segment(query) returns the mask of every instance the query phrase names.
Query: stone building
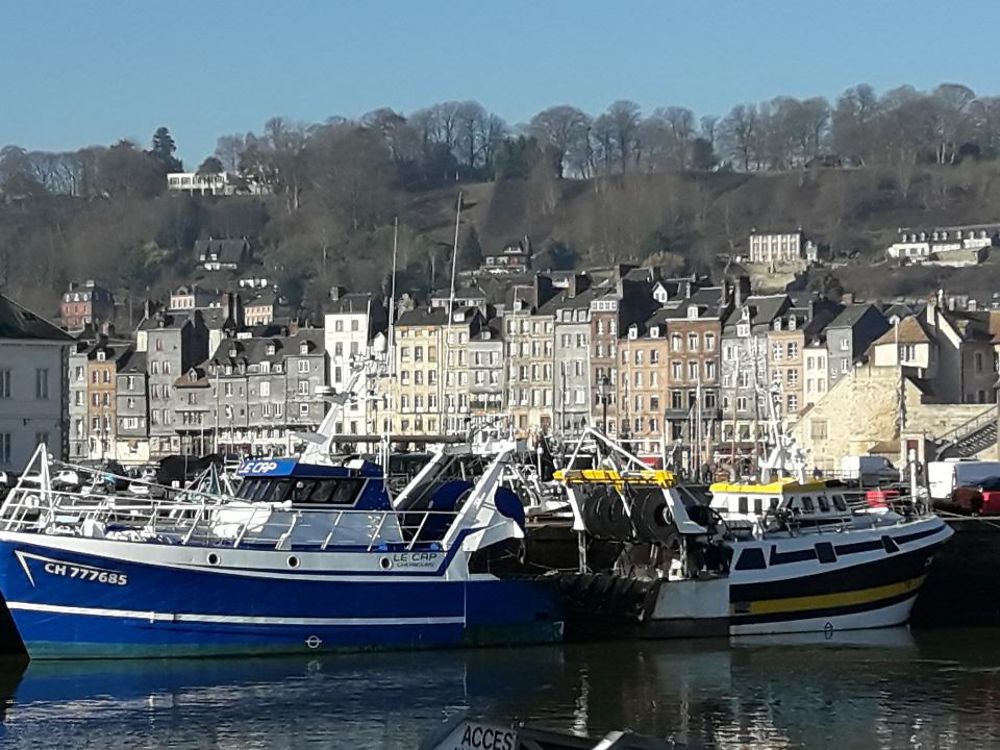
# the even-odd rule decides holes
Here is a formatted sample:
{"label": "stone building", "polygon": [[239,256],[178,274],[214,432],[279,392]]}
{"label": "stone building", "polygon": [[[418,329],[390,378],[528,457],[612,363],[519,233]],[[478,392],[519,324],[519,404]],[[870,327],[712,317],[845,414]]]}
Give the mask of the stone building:
{"label": "stone building", "polygon": [[722,325],[722,345],[720,403],[722,412],[722,442],[738,446],[742,450],[748,450],[764,432],[764,422],[768,414],[765,394],[771,381],[768,337],[774,326],[774,321],[789,309],[791,301],[787,295],[753,296],[742,298],[743,288],[738,287],[735,294],[733,307]]}
{"label": "stone building", "polygon": [[71,331],[79,331],[89,325],[96,327],[101,323],[110,322],[114,316],[114,300],[110,291],[92,280],[88,280],[81,284],[71,282],[68,289],[62,296],[60,307],[60,317],[64,328]]}
{"label": "stone building", "polygon": [[805,329],[808,322],[808,310],[791,307],[775,317],[767,334],[767,342],[770,359],[771,386],[776,390],[781,414],[793,419],[805,405],[804,389],[805,381]]}
{"label": "stone building", "polygon": [[508,389],[507,398],[508,409],[516,433],[523,437],[537,431],[548,433],[553,427],[554,311],[544,306],[552,297],[551,283],[547,277],[538,276],[533,286],[519,285],[512,288],[510,309],[503,317]]}
{"label": "stone building", "polygon": [[145,352],[148,371],[150,416],[150,458],[157,459],[180,452],[181,444],[173,395],[177,379],[207,359],[209,335],[198,310],[186,315],[161,312],[147,316],[138,326],[136,339],[136,349]]}
{"label": "stone building", "polygon": [[544,312],[551,311],[554,319],[553,349],[554,353],[553,368],[554,416],[555,426],[562,435],[569,437],[580,434],[584,427],[591,424],[592,373],[589,361],[591,324],[591,303],[596,297],[595,291],[590,285],[590,278],[581,274],[572,274],[566,279],[561,292],[542,307]]}
{"label": "stone building", "polygon": [[497,424],[507,412],[504,398],[506,387],[505,377],[507,370],[504,364],[504,343],[502,337],[502,321],[495,318],[480,327],[479,331],[470,335],[468,349],[470,361],[469,406],[470,425],[475,428]]}
{"label": "stone building", "polygon": [[116,417],[115,456],[116,460],[126,466],[147,464],[150,459],[149,432],[149,415],[148,382],[146,352],[130,351],[120,360],[116,376]]}
{"label": "stone building", "polygon": [[[315,329],[297,329],[282,335],[237,338],[223,342],[207,364],[207,374],[215,403],[212,428],[217,432],[217,450],[228,453],[283,456],[294,452],[302,445],[294,433],[316,431],[326,411],[325,403],[317,395],[317,388],[326,382],[327,365],[322,331]],[[340,424],[338,429],[359,434],[360,424],[348,425]]]}
{"label": "stone building", "polygon": [[346,422],[356,422],[360,434],[378,434],[381,429],[375,418],[376,400],[373,395],[376,391],[373,381],[379,371],[387,368],[387,339],[388,313],[381,300],[373,294],[349,294],[339,287],[333,287],[324,312],[324,345],[328,361],[329,383],[337,393],[350,392],[350,398],[345,408]]}
{"label": "stone building", "polygon": [[443,429],[441,404],[443,373],[443,334],[449,319],[445,309],[421,307],[401,314],[394,325],[395,350],[394,355],[394,381],[390,385],[388,404],[392,433],[396,435],[415,436],[439,435]]}
{"label": "stone building", "polygon": [[888,456],[897,466],[901,465],[900,436],[920,436],[920,442],[931,442],[983,413],[984,407],[978,404],[938,404],[918,380],[908,375],[901,376],[896,368],[874,366],[870,362],[853,368],[835,383],[791,429],[798,446],[805,450],[808,466],[827,472],[839,472],[841,457],[848,455],[862,455],[875,451]]}
{"label": "stone building", "polygon": [[885,317],[874,305],[865,303],[852,303],[846,305],[840,314],[835,317],[826,327],[826,338],[829,372],[829,383],[830,387],[851,370],[855,364],[861,361],[872,342],[884,334],[891,327]]}
{"label": "stone building", "polygon": [[0,295],[0,471],[21,471],[39,443],[45,443],[50,453],[60,460],[65,458],[67,449],[65,438],[67,383],[64,351],[72,342],[71,337],[54,325],[5,296]]}

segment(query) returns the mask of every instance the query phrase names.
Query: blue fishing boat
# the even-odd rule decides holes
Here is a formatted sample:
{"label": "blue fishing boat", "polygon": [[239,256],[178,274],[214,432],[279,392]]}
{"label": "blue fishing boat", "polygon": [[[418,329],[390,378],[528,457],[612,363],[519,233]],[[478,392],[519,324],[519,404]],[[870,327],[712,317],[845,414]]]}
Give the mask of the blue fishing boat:
{"label": "blue fishing boat", "polygon": [[57,491],[51,487],[49,460],[41,446],[21,483],[0,506],[0,592],[31,658],[207,656],[550,642],[562,638],[563,619],[557,590],[547,581],[496,577],[475,562],[496,547],[524,538],[524,513],[518,496],[501,481],[514,457],[514,444],[507,441],[484,451],[455,446],[439,450],[397,497],[390,496],[379,465],[359,459],[338,464],[291,459],[254,459],[240,466],[241,486],[234,496],[190,490],[160,498]]}

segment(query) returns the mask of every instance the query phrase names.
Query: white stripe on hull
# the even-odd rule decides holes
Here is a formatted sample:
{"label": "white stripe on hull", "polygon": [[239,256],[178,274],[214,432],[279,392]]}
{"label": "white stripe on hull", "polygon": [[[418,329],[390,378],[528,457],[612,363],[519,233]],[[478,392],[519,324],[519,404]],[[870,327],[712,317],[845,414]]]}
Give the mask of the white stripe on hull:
{"label": "white stripe on hull", "polygon": [[787,633],[828,632],[832,626],[833,632],[845,630],[857,630],[888,627],[905,624],[916,599],[915,595],[909,598],[881,608],[863,612],[814,618],[738,625],[730,625],[730,635],[762,635]]}
{"label": "white stripe on hull", "polygon": [[77,607],[20,602],[6,602],[9,609],[16,611],[28,611],[57,614],[136,619],[152,623],[158,622],[182,623],[187,622],[244,625],[307,626],[346,626],[443,625],[466,624],[463,616],[395,618],[317,618],[271,617],[150,612],[126,610]]}

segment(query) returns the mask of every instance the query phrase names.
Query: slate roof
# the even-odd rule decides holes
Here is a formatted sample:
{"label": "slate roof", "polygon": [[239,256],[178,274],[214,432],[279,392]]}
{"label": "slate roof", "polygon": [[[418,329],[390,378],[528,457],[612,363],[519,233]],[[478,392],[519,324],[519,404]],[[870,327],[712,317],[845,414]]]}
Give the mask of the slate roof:
{"label": "slate roof", "polygon": [[119,362],[118,371],[119,374],[142,374],[146,372],[147,358],[147,353],[143,351],[138,351],[132,350]]}
{"label": "slate roof", "polygon": [[8,297],[0,294],[0,339],[43,340],[66,342],[71,342],[74,338],[52,323],[39,316]]}
{"label": "slate roof", "polygon": [[853,303],[845,306],[845,308],[828,324],[827,328],[851,328],[867,313],[869,309],[874,309],[873,305],[869,303]]}
{"label": "slate roof", "polygon": [[370,304],[378,304],[378,299],[375,294],[367,293],[348,293],[340,296],[335,300],[329,300],[324,305],[324,312],[328,314],[355,314],[367,312]]}
{"label": "slate roof", "polygon": [[200,261],[209,261],[211,255],[217,255],[217,261],[209,262],[232,263],[238,263],[250,249],[250,243],[246,238],[228,239],[210,239],[196,240],[194,247]]}
{"label": "slate roof", "polygon": [[396,322],[395,326],[422,326],[445,325],[448,321],[448,316],[445,310],[438,308],[429,309],[425,307],[419,307],[413,310],[408,311],[399,316]]}

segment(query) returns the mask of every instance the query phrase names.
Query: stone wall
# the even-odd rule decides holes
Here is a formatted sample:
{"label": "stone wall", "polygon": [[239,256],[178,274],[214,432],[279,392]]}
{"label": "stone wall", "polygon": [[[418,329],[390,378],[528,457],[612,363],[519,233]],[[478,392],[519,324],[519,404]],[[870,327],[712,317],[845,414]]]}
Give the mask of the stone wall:
{"label": "stone wall", "polygon": [[[885,441],[899,441],[899,374],[898,369],[866,366],[856,368],[834,385],[794,426],[792,431],[798,445],[806,450],[808,466],[827,470],[839,468],[841,456],[868,453],[874,446]],[[923,433],[929,440],[941,435],[977,416],[990,407],[982,404],[923,404],[923,394],[911,381],[905,381],[904,430],[908,433]]]}

